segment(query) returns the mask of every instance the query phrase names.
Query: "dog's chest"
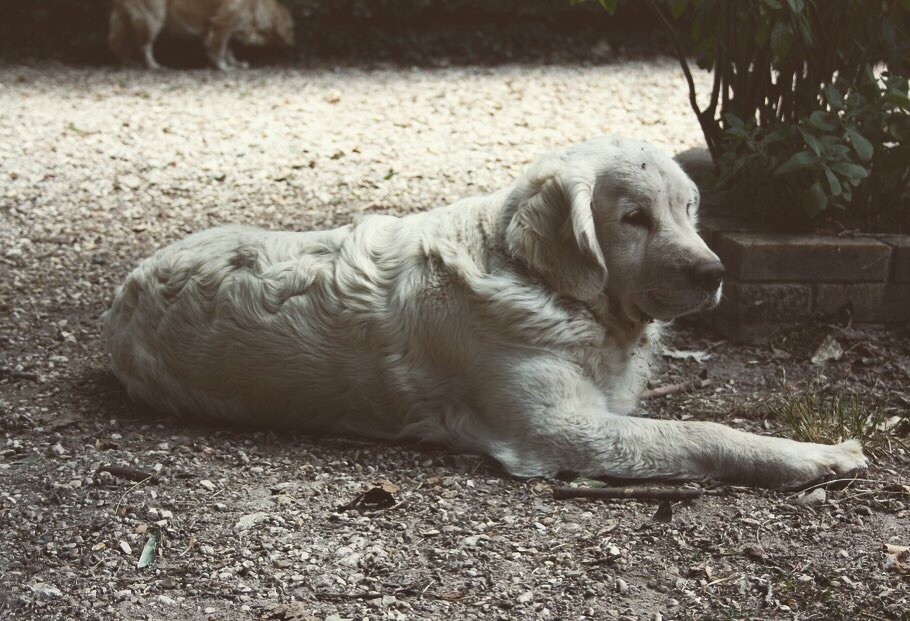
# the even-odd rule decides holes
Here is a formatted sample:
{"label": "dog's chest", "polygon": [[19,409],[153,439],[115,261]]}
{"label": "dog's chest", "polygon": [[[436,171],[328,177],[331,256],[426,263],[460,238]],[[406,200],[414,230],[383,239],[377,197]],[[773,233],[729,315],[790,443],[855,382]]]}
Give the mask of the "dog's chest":
{"label": "dog's chest", "polygon": [[603,393],[606,397],[610,413],[615,414],[627,414],[635,409],[639,397],[651,375],[654,358],[655,340],[654,335],[644,333],[642,338],[630,345],[622,345],[610,336],[605,337],[602,347],[587,349],[582,354],[581,365],[590,379]]}

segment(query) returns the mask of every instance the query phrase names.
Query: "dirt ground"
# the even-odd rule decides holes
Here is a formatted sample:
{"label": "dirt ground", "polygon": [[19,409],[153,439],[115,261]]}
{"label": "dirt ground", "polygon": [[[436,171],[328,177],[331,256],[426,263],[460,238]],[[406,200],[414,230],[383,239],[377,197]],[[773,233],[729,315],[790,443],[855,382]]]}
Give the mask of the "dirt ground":
{"label": "dirt ground", "polygon": [[[676,151],[698,144],[699,130],[686,107],[686,87],[669,59],[598,66],[510,66],[494,68],[261,70],[224,75],[206,71],[162,72],[68,68],[54,65],[0,66],[0,489],[0,619],[611,619],[877,619],[910,618],[910,579],[883,546],[910,545],[910,466],[905,448],[910,392],[910,338],[907,331],[810,324],[761,346],[735,346],[689,326],[672,333],[667,348],[709,353],[701,363],[668,351],[654,386],[706,377],[713,383],[703,390],[643,402],[644,413],[658,417],[711,419],[759,433],[791,434],[775,407],[807,391],[852,390],[875,416],[896,426],[862,477],[809,495],[719,487],[656,518],[657,502],[554,500],[551,489],[568,481],[511,479],[489,460],[430,447],[206,426],[159,416],[132,406],[107,370],[97,321],[118,281],[152,249],[205,226],[236,221],[297,230],[341,224],[364,211],[407,213],[504,186],[540,151],[617,129]],[[820,367],[809,359],[828,334],[845,350],[841,359]],[[344,510],[360,493],[377,485],[385,489]]]}

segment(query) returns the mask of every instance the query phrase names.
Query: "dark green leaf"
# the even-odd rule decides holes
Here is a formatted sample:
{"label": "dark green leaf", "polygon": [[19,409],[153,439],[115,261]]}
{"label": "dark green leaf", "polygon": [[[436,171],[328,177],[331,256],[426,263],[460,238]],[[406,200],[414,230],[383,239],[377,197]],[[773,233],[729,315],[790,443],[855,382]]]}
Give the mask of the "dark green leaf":
{"label": "dark green leaf", "polygon": [[852,129],[847,129],[846,132],[850,139],[852,145],[857,154],[863,162],[867,162],[871,160],[874,150],[872,143],[856,131]]}
{"label": "dark green leaf", "polygon": [[807,47],[812,45],[812,35],[810,23],[806,13],[800,13],[795,21],[803,43]]}
{"label": "dark green leaf", "polygon": [[732,113],[727,113],[723,115],[723,116],[726,123],[729,128],[745,131],[746,127],[744,123],[739,117]]}
{"label": "dark green leaf", "polygon": [[809,123],[822,131],[829,132],[836,128],[837,125],[825,119],[825,115],[821,110],[816,110],[809,116]]}
{"label": "dark green leaf", "polygon": [[794,34],[791,26],[783,21],[778,21],[773,28],[771,34],[771,47],[775,61],[779,62],[788,56],[793,44]]}
{"label": "dark green leaf", "polygon": [[617,6],[618,0],[599,0],[600,5],[607,11],[611,14],[615,13]]}
{"label": "dark green leaf", "polygon": [[787,4],[794,13],[800,13],[805,9],[805,5],[804,0],[787,0]]}
{"label": "dark green leaf", "polygon": [[827,102],[832,109],[836,111],[843,109],[844,105],[844,99],[838,90],[833,85],[828,85],[825,90]]}
{"label": "dark green leaf", "polygon": [[831,165],[831,169],[848,179],[851,185],[857,185],[860,180],[868,176],[868,170],[860,165],[847,162],[837,162]]}
{"label": "dark green leaf", "polygon": [[843,144],[838,143],[836,144],[832,144],[829,148],[830,152],[836,157],[833,159],[848,159],[850,152],[850,148]]}
{"label": "dark green leaf", "polygon": [[799,131],[803,138],[806,145],[810,147],[815,154],[816,155],[821,155],[822,149],[822,145],[820,141],[813,135],[800,126]]}
{"label": "dark green leaf", "polygon": [[841,194],[841,185],[837,177],[829,168],[825,168],[825,172],[828,183],[831,191],[831,195],[836,197]]}
{"label": "dark green leaf", "polygon": [[804,212],[811,218],[813,218],[826,209],[828,202],[828,198],[823,189],[820,182],[816,181],[804,194],[802,204]]}
{"label": "dark green leaf", "polygon": [[807,168],[813,164],[816,160],[815,156],[808,151],[803,151],[795,154],[789,158],[786,162],[775,169],[774,174],[776,175],[780,175]]}

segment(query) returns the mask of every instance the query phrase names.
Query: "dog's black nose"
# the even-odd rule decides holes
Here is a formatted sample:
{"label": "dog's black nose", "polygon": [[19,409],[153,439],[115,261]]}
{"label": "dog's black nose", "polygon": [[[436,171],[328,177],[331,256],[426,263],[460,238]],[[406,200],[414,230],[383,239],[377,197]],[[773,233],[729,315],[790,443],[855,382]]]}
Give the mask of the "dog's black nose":
{"label": "dog's black nose", "polygon": [[689,275],[692,282],[702,289],[709,291],[714,291],[719,287],[723,279],[725,272],[724,265],[718,260],[695,264],[688,269]]}

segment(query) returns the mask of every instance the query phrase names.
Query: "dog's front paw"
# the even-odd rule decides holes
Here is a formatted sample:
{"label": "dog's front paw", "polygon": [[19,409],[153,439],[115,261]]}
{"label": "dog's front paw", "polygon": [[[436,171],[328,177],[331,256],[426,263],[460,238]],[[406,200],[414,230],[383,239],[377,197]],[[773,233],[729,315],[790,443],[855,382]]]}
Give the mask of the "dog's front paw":
{"label": "dog's front paw", "polygon": [[830,466],[835,474],[848,474],[852,472],[864,469],[868,467],[868,458],[864,455],[861,443],[855,439],[851,439],[830,447],[835,452],[833,456],[834,463]]}
{"label": "dog's front paw", "polygon": [[801,487],[826,478],[848,475],[864,469],[868,466],[868,460],[864,454],[861,443],[853,438],[836,445],[800,444],[800,458],[794,476],[786,487]]}

